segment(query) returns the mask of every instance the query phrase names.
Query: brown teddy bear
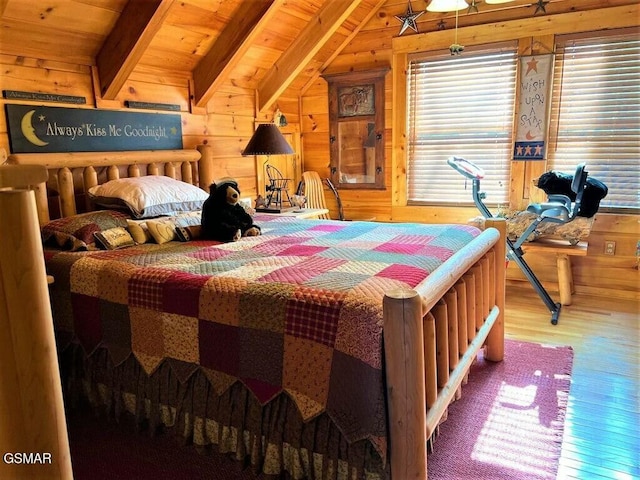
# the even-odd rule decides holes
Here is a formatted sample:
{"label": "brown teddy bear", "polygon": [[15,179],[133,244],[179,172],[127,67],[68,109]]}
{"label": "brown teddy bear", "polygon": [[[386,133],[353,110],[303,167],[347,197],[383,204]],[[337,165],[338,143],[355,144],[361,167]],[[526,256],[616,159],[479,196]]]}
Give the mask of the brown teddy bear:
{"label": "brown teddy bear", "polygon": [[224,242],[236,241],[245,236],[256,236],[261,234],[261,228],[254,224],[252,218],[239,203],[240,191],[237,182],[232,179],[227,179],[211,184],[209,198],[204,202],[202,212],[202,223],[201,238],[216,240]]}

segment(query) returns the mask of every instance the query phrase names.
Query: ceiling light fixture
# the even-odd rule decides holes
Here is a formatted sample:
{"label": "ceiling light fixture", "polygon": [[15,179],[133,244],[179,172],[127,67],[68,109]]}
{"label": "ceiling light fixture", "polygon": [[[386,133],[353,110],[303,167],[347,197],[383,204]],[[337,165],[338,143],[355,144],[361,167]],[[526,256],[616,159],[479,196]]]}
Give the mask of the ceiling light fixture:
{"label": "ceiling light fixture", "polygon": [[461,10],[469,7],[468,3],[464,0],[431,0],[430,4],[427,6],[426,10],[430,12],[451,12]]}

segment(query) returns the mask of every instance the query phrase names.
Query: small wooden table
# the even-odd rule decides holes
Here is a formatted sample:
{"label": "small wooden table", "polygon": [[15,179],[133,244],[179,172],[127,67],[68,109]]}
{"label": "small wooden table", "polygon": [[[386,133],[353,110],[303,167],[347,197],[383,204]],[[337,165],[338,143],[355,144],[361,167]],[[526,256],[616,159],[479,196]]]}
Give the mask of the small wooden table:
{"label": "small wooden table", "polygon": [[522,249],[526,252],[542,254],[545,253],[553,253],[556,255],[558,282],[560,301],[561,305],[571,305],[572,295],[575,291],[571,266],[570,256],[587,256],[588,242],[582,241],[574,245],[567,244],[567,242],[562,240],[546,239],[542,239],[531,242],[523,242]]}
{"label": "small wooden table", "polygon": [[292,208],[290,209],[285,209],[280,212],[276,213],[268,212],[257,212],[257,214],[262,215],[291,216],[304,219],[317,218],[321,215],[330,213],[328,209],[324,209],[304,208],[302,209]]}

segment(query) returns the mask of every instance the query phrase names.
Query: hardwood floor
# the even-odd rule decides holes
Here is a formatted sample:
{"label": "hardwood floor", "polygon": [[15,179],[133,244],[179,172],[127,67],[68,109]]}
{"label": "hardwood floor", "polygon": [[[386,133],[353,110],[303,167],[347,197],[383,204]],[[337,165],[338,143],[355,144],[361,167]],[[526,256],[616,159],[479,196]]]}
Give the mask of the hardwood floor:
{"label": "hardwood floor", "polygon": [[[543,343],[572,346],[574,350],[574,362],[558,479],[621,480],[640,478],[640,302],[574,294],[572,305],[562,307],[558,325],[551,325],[549,311],[528,283],[508,286],[505,326],[507,338]],[[552,298],[558,299],[557,293],[550,292]]]}

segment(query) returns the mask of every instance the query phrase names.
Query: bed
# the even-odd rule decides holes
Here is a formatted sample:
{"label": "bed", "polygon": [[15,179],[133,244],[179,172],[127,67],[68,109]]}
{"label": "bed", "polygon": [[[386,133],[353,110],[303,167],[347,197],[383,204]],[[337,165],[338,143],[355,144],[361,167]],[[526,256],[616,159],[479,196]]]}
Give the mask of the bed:
{"label": "bed", "polygon": [[[66,402],[71,405],[81,396],[116,416],[127,410],[153,430],[170,428],[186,441],[230,455],[269,476],[286,471],[294,478],[427,478],[427,445],[446,416],[448,405],[461,395],[469,368],[481,347],[491,361],[502,361],[505,269],[505,221],[489,219],[483,230],[470,226],[326,221],[255,215],[264,235],[226,244],[190,237],[108,250],[93,249],[74,251],[45,248],[47,273],[53,277],[50,293]],[[34,186],[40,224],[51,224],[50,192],[56,192],[61,218],[77,222],[79,206],[92,210],[83,194],[104,182],[126,177],[163,176],[206,188],[213,179],[210,150],[204,146],[193,151],[139,152],[88,154],[12,155],[9,164],[44,164],[49,170],[49,184]]]}

